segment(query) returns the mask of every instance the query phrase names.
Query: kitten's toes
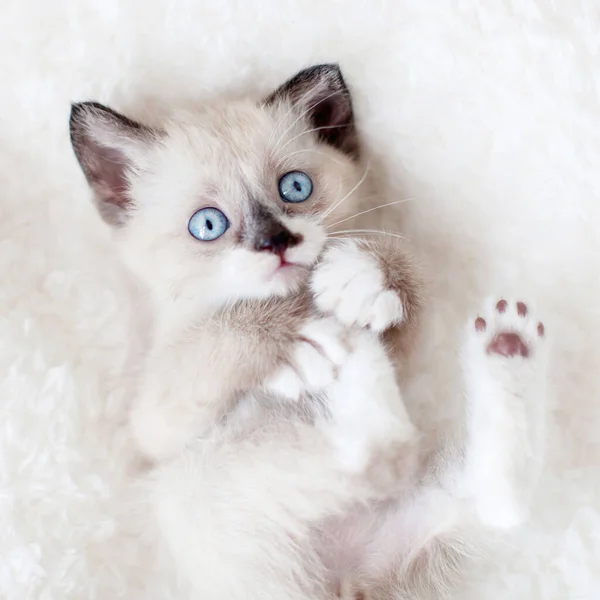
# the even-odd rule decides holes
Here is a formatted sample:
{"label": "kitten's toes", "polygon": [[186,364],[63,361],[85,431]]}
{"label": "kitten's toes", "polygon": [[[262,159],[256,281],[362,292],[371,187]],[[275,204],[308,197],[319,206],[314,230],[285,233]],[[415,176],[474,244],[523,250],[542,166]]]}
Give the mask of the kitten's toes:
{"label": "kitten's toes", "polygon": [[349,348],[343,328],[335,319],[326,318],[309,321],[299,331],[297,340],[292,349],[287,363],[277,370],[275,374],[266,381],[265,388],[270,392],[288,399],[295,400],[305,393],[313,393],[321,391],[336,380],[339,369],[346,359],[348,355]]}
{"label": "kitten's toes", "polygon": [[545,326],[536,316],[527,304],[521,301],[509,301],[505,299],[500,299],[492,302],[488,301],[486,308],[477,317],[472,323],[471,328],[472,334],[484,350],[487,355],[510,359],[514,358],[529,359],[538,352],[545,340]]}
{"label": "kitten's toes", "polygon": [[368,327],[379,334],[392,326],[401,323],[405,317],[405,311],[402,302],[397,293],[386,287],[384,275],[377,260],[365,250],[360,247],[355,240],[345,240],[331,247],[326,251],[320,264],[316,267],[312,278],[311,285],[317,307],[323,312],[334,314],[339,321],[348,326]]}
{"label": "kitten's toes", "polygon": [[299,339],[311,345],[324,358],[335,367],[338,368],[344,364],[347,359],[351,345],[344,329],[335,319],[329,318],[310,320],[302,327],[299,333]]}
{"label": "kitten's toes", "polygon": [[381,333],[391,326],[403,322],[405,315],[404,307],[397,293],[391,290],[385,290],[378,294],[373,304],[367,323],[374,332]]}

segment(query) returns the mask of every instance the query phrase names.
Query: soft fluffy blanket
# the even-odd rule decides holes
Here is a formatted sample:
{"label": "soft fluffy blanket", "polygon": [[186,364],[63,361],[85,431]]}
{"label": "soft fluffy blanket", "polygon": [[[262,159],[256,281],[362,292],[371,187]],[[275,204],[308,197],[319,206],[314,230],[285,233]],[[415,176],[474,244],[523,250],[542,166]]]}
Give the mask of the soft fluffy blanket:
{"label": "soft fluffy blanket", "polygon": [[476,566],[460,599],[579,599],[600,597],[600,282],[600,9],[596,0],[265,0],[259,1],[159,0],[4,0],[0,9],[0,597],[5,600],[170,597],[135,520],[123,517],[130,448],[122,427],[127,400],[118,381],[132,314],[131,291],[95,211],[68,142],[69,102],[94,98],[137,117],[155,118],[165,105],[197,103],[210,96],[264,93],[303,66],[319,61],[339,61],[353,90],[360,128],[393,198],[407,197],[405,231],[428,267],[432,297],[422,344],[412,363],[408,389],[416,418],[424,427],[444,429],[453,419],[457,336],[465,319],[488,293],[514,293],[536,303],[555,345],[552,360],[553,392],[548,460],[530,524],[511,535],[487,563]]}

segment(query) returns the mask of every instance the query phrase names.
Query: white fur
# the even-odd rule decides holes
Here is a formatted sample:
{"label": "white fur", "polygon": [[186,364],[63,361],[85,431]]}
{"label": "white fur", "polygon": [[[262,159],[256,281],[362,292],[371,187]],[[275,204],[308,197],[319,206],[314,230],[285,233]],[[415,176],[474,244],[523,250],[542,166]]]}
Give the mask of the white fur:
{"label": "white fur", "polygon": [[[501,316],[493,307],[486,313],[487,333],[477,332],[472,318],[462,352],[467,396],[466,436],[461,440],[463,460],[442,445],[436,467],[415,483],[409,471],[418,454],[417,433],[404,408],[392,366],[380,342],[370,333],[357,331],[351,336],[353,348],[340,368],[338,377],[325,388],[329,418],[317,417],[316,429],[294,418],[269,420],[268,412],[260,410],[260,402],[240,420],[234,420],[235,436],[224,430],[196,443],[186,455],[158,472],[153,488],[159,529],[184,579],[189,580],[198,597],[259,598],[293,597],[331,598],[336,588],[383,589],[397,597],[427,598],[423,588],[410,582],[411,563],[423,563],[423,579],[430,578],[436,595],[444,591],[447,581],[442,575],[463,552],[472,552],[484,545],[490,530],[511,528],[524,521],[530,496],[522,491],[533,489],[542,452],[539,432],[544,423],[547,368],[535,316],[517,316],[514,304]],[[500,357],[487,349],[495,335],[510,332],[518,333],[530,352],[528,356]],[[312,323],[310,329],[329,339],[328,320]],[[301,571],[299,583],[285,574],[294,562]],[[404,482],[396,469],[392,477],[384,472],[405,461]],[[214,548],[214,535],[226,530],[225,538]],[[395,572],[398,580],[387,589],[388,575]],[[454,554],[445,560],[440,552],[445,546]],[[273,464],[263,477],[261,463]],[[212,552],[201,552],[203,545],[210,545]],[[248,491],[239,483],[250,479]],[[373,468],[383,472],[373,480]],[[173,481],[185,482],[173,490]],[[320,486],[329,479],[327,492]]]}
{"label": "white fur", "polygon": [[299,332],[299,340],[292,352],[291,363],[282,365],[264,384],[266,390],[278,396],[289,399],[296,400],[305,392],[316,393],[331,385],[337,378],[339,367],[346,362],[347,351],[343,339],[344,333],[340,324],[333,319],[317,319],[309,322],[302,326]]}
{"label": "white fur", "polygon": [[[508,301],[508,310],[501,314],[494,307],[495,299],[490,299],[482,315],[487,324],[485,332],[477,332],[471,323],[468,328],[463,360],[465,365],[466,387],[468,396],[485,398],[481,403],[471,403],[467,409],[467,436],[471,443],[465,457],[467,478],[471,493],[476,499],[476,507],[481,519],[490,526],[509,528],[527,519],[529,500],[537,482],[543,450],[547,403],[547,360],[545,339],[536,332],[539,321],[531,310],[525,317],[517,314],[515,301]],[[486,354],[485,349],[499,331],[517,332],[531,350],[527,359],[519,356],[509,358]]]}
{"label": "white fur", "polygon": [[416,436],[416,430],[408,418],[396,381],[394,370],[382,346],[367,334],[363,334],[354,342],[357,346],[344,364],[337,383],[330,388],[327,397],[327,406],[333,415],[333,420],[319,424],[328,434],[343,466],[359,473],[365,467],[370,454],[369,450],[375,444],[385,445],[398,440],[409,440]]}
{"label": "white fur", "polygon": [[[189,581],[197,598],[265,599],[294,598],[331,598],[331,591],[324,588],[325,576],[319,553],[330,553],[331,548],[320,548],[319,529],[327,518],[341,514],[356,502],[360,504],[386,496],[398,483],[392,481],[383,489],[372,489],[363,472],[376,457],[376,452],[389,444],[410,445],[417,433],[408,418],[395,378],[395,372],[380,342],[370,333],[357,331],[351,336],[353,348],[340,368],[338,377],[326,387],[327,412],[316,416],[316,426],[303,423],[296,418],[272,417],[250,398],[246,399],[253,407],[214,436],[196,442],[180,457],[160,468],[151,487],[155,512],[161,536],[172,554],[179,574]],[[312,330],[329,325],[325,320],[311,325]]]}
{"label": "white fur", "polygon": [[431,266],[432,299],[420,350],[412,359],[406,397],[413,420],[436,434],[446,433],[462,412],[456,390],[455,338],[466,316],[492,288],[520,290],[543,306],[548,331],[556,340],[551,366],[553,392],[548,461],[528,526],[514,533],[488,562],[476,568],[461,599],[559,600],[600,595],[600,491],[598,487],[600,320],[598,309],[600,146],[591,133],[600,125],[595,103],[598,28],[593,5],[582,0],[550,4],[544,1],[396,2],[374,8],[370,2],[326,3],[264,2],[257,20],[255,3],[182,2],[174,9],[164,1],[79,3],[55,2],[2,3],[2,69],[1,234],[3,281],[0,291],[1,318],[0,459],[0,596],[7,599],[156,598],[186,598],[156,566],[150,543],[139,542],[144,527],[120,515],[128,493],[130,443],[120,430],[128,404],[116,376],[122,369],[132,295],[105,232],[88,200],[88,190],[68,146],[66,125],[69,101],[95,97],[149,118],[177,101],[192,104],[211,95],[268,90],[301,66],[320,60],[340,59],[355,96],[362,132],[381,158],[385,180],[397,198],[415,198],[401,205],[407,221],[403,230]]}
{"label": "white fur", "polygon": [[386,288],[383,275],[376,260],[360,249],[353,240],[344,240],[327,249],[317,268],[311,283],[317,305],[323,312],[333,312],[341,322],[347,325],[369,326],[373,331],[381,332],[393,325],[401,323],[404,315],[402,303],[396,294]]}

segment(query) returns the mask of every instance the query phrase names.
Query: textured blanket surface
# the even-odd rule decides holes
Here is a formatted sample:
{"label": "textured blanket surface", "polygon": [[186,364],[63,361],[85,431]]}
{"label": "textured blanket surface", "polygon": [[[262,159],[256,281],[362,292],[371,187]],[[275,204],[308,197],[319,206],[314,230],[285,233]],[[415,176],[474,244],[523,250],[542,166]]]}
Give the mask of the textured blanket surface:
{"label": "textured blanket surface", "polygon": [[138,118],[158,119],[166,106],[194,104],[219,96],[261,95],[301,68],[315,62],[339,61],[352,89],[361,133],[392,199],[405,198],[406,231],[427,268],[431,297],[422,342],[412,362],[408,391],[414,416],[423,427],[445,429],[456,413],[456,350],[463,323],[488,294],[516,294],[537,305],[552,339],[552,397],[547,462],[530,523],[507,538],[485,563],[475,566],[458,598],[476,600],[600,599],[600,193],[600,6],[596,0],[263,0],[259,2],[192,0],[3,0],[0,15],[0,599],[35,600],[176,598],[153,564],[154,555],[138,521],[128,517],[130,447],[123,425],[128,400],[119,382],[133,310],[132,293],[111,246],[108,233],[95,214],[68,140],[69,103],[93,98]]}

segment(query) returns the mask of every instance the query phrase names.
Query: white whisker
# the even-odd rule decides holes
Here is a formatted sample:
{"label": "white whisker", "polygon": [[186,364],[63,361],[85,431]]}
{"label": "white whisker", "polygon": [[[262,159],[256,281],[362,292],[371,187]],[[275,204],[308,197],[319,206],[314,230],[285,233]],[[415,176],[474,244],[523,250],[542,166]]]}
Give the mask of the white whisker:
{"label": "white whisker", "polygon": [[323,220],[334,210],[340,205],[356,191],[362,184],[365,180],[367,176],[370,166],[370,160],[366,166],[365,170],[363,174],[358,182],[344,197],[331,207],[323,214],[322,219]]}
{"label": "white whisker", "polygon": [[[295,104],[293,102],[290,107],[286,112],[279,120],[271,132],[266,147],[270,155],[272,156],[274,150],[271,146],[274,134],[278,131],[281,125],[288,116],[292,113],[295,108]],[[276,147],[279,142],[279,140],[275,146]]]}
{"label": "white whisker", "polygon": [[317,131],[331,129],[335,129],[343,127],[347,127],[351,124],[347,124],[345,125],[339,125],[323,126],[315,128],[310,129],[302,132],[296,135],[287,141],[277,150],[281,150],[280,151],[284,149],[291,143],[300,137]]}
{"label": "white whisker", "polygon": [[332,236],[340,235],[359,234],[357,235],[368,234],[373,234],[386,235],[400,239],[406,240],[406,237],[398,234],[381,230],[365,229],[355,229],[353,230],[349,230],[335,231],[330,233],[332,234],[327,237],[330,239],[345,239],[343,238],[337,238]]}
{"label": "white whisker", "polygon": [[330,224],[326,227],[332,227],[340,224],[360,216],[371,212],[377,210],[387,207],[395,205],[404,203],[416,199],[414,198],[407,198],[405,199],[399,200],[381,205],[363,211],[351,216]]}
{"label": "white whisker", "polygon": [[289,159],[292,156],[297,154],[306,152],[310,152],[328,157],[332,161],[338,164],[343,165],[345,164],[339,159],[333,156],[321,151],[315,149],[309,148],[305,148],[307,149],[302,149],[292,152],[281,159],[276,163],[276,168],[280,167],[282,163]]}
{"label": "white whisker", "polygon": [[307,114],[321,103],[336,95],[340,93],[339,89],[335,91],[321,99],[314,104],[307,107],[291,124],[281,135],[278,139],[274,146],[273,151],[277,150],[279,145],[283,139],[286,134],[292,129],[295,124],[299,121]]}

